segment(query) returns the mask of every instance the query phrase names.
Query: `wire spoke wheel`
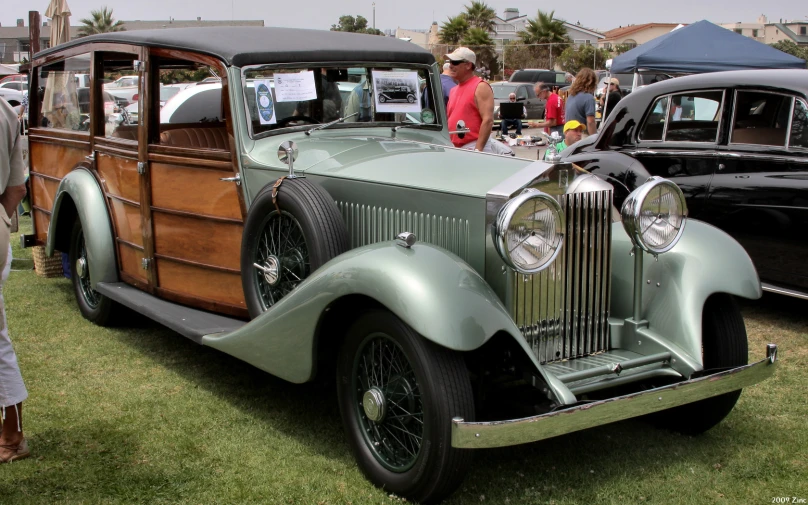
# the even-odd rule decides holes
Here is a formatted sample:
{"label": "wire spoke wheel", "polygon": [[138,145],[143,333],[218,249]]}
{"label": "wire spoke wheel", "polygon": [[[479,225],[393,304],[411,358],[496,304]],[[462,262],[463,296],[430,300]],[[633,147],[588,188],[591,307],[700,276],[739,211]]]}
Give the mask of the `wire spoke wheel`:
{"label": "wire spoke wheel", "polygon": [[385,334],[375,333],[368,336],[360,346],[354,362],[353,385],[356,412],[367,444],[381,465],[393,472],[404,472],[413,466],[421,450],[424,434],[424,410],[419,387],[412,367],[400,346]]}
{"label": "wire spoke wheel", "polygon": [[274,211],[269,215],[257,241],[253,265],[254,276],[263,310],[267,309],[276,303],[290,292],[309,275],[311,268],[306,240],[299,222],[293,215],[285,211]]}

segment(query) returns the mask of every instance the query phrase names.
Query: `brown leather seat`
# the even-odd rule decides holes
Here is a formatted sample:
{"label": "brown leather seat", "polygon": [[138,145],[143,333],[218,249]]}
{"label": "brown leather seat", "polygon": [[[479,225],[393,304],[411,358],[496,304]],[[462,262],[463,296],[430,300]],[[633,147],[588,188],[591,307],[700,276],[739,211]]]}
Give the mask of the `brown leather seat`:
{"label": "brown leather seat", "polygon": [[222,127],[214,128],[189,128],[171,129],[163,131],[160,135],[160,144],[171,146],[189,148],[207,149],[228,150],[230,149],[226,128]]}
{"label": "brown leather seat", "polygon": [[129,140],[138,141],[137,132],[137,125],[128,126],[120,125],[111,133],[111,137],[124,139]]}
{"label": "brown leather seat", "polygon": [[786,129],[782,128],[745,128],[741,129],[735,129],[732,134],[732,143],[765,145],[780,146],[785,146],[786,134]]}

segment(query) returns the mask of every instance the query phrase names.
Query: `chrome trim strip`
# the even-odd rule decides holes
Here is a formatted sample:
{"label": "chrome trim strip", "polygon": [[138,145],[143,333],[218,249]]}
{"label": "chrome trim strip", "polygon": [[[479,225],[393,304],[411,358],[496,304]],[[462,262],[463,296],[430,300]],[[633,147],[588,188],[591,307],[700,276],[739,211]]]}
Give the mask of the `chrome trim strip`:
{"label": "chrome trim strip", "polygon": [[554,165],[541,161],[535,161],[519,171],[501,182],[487,193],[487,199],[498,197],[508,199],[516,192],[527,186],[534,180],[540,177],[548,171],[553,168]]}
{"label": "chrome trim strip", "polygon": [[762,290],[765,291],[798,298],[808,300],[808,293],[803,292],[791,289],[779,287],[768,283],[761,283]]}
{"label": "chrome trim strip", "polygon": [[488,422],[466,422],[461,418],[452,418],[452,446],[458,448],[488,448],[509,446],[537,441],[597,426],[675,407],[740,389],[761,382],[774,374],[777,368],[776,349],[767,349],[767,358],[753,364],[659,388],[591,403],[583,404],[567,409],[522,419]]}

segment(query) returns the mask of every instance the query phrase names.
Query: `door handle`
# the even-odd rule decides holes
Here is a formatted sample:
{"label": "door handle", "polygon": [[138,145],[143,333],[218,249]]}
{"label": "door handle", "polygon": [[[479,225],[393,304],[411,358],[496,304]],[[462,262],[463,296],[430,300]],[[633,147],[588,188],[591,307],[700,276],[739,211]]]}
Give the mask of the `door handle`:
{"label": "door handle", "polygon": [[721,162],[718,166],[718,170],[724,170],[726,168],[724,164],[722,163]]}
{"label": "door handle", "polygon": [[240,186],[241,182],[240,181],[240,174],[236,174],[234,177],[222,178],[220,178],[220,181],[229,182],[235,182],[237,186]]}

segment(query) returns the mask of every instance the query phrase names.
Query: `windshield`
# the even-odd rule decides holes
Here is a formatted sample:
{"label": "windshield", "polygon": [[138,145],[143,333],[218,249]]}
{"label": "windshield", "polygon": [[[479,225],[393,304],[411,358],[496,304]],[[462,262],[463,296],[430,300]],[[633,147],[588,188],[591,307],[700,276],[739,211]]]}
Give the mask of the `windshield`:
{"label": "windshield", "polygon": [[516,93],[517,85],[496,85],[492,87],[493,91],[495,100],[509,100],[509,93]]}
{"label": "windshield", "polygon": [[315,125],[334,121],[342,117],[353,116],[332,128],[346,127],[356,123],[404,123],[441,125],[435,111],[435,95],[430,84],[430,69],[424,66],[407,68],[370,66],[332,67],[303,67],[283,68],[264,66],[246,68],[242,71],[245,103],[254,135],[292,127]]}

